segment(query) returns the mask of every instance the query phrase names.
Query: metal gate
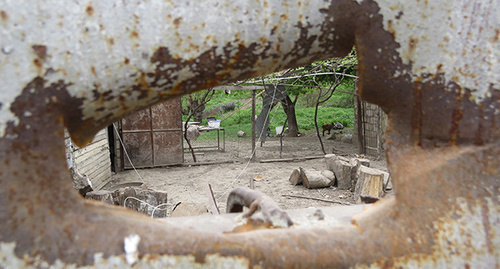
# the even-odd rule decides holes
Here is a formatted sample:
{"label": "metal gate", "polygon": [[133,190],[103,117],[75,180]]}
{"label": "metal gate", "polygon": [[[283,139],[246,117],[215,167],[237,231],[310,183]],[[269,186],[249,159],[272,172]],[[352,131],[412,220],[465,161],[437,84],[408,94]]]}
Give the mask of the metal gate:
{"label": "metal gate", "polygon": [[122,154],[124,167],[125,169],[161,166],[171,164],[183,163],[183,143],[181,106],[181,102],[180,98],[175,98],[135,113],[121,120],[121,135],[127,155]]}

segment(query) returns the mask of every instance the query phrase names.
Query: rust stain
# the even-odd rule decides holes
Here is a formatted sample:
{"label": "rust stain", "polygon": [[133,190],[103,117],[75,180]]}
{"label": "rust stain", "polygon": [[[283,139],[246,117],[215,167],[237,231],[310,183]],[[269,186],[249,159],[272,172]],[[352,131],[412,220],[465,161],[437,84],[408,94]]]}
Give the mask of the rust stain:
{"label": "rust stain", "polygon": [[418,39],[414,37],[411,37],[409,41],[409,45],[410,51],[414,51],[418,43]]}
{"label": "rust stain", "polygon": [[96,78],[97,76],[96,71],[94,66],[92,64],[91,68],[91,72]]}
{"label": "rust stain", "polygon": [[32,48],[36,55],[41,59],[45,59],[45,58],[47,54],[47,47],[43,45],[33,45]]}
{"label": "rust stain", "polygon": [[261,221],[250,219],[245,223],[237,226],[230,232],[228,233],[245,233],[254,231],[258,230],[269,229],[278,228],[273,226],[269,223],[265,223]]}
{"label": "rust stain", "polygon": [[192,49],[196,51],[200,50],[199,49],[199,45],[197,45],[193,43],[190,42],[189,45],[190,49]]}
{"label": "rust stain", "polygon": [[388,32],[392,34],[394,37],[395,32],[394,25],[393,27],[393,22],[392,20],[388,20]]}
{"label": "rust stain", "polygon": [[286,22],[288,19],[288,15],[287,14],[284,14],[280,15],[281,20],[284,22]]}
{"label": "rust stain", "polygon": [[38,59],[34,59],[33,62],[33,63],[40,71],[43,67],[43,63]]}
{"label": "rust stain", "polygon": [[113,39],[112,37],[108,39],[109,44],[113,46],[115,41],[114,42],[114,37]]}
{"label": "rust stain", "polygon": [[180,24],[182,20],[182,17],[176,17],[178,18],[174,19],[173,23],[176,28],[179,27]]}
{"label": "rust stain", "polygon": [[[383,213],[353,220],[353,227],[340,227],[346,229],[327,229],[312,232],[304,231],[255,232],[248,234],[207,235],[188,230],[168,227],[114,208],[102,207],[83,201],[73,190],[70,182],[61,180],[68,176],[61,171],[65,168],[62,117],[76,143],[91,142],[92,134],[110,122],[98,122],[91,118],[83,120],[80,110],[84,102],[70,96],[66,88],[70,83],[62,81],[50,85],[41,78],[34,79],[12,103],[11,110],[20,120],[20,125],[9,125],[5,132],[21,136],[13,142],[0,138],[1,145],[12,164],[0,166],[2,173],[16,177],[1,176],[2,185],[11,187],[9,194],[15,201],[6,204],[0,211],[1,221],[8,219],[14,228],[0,230],[2,241],[12,240],[18,244],[16,255],[22,257],[39,256],[51,264],[59,257],[63,263],[93,264],[92,254],[98,251],[96,245],[105,241],[104,257],[123,252],[123,235],[135,231],[141,231],[141,253],[147,256],[151,252],[193,256],[201,263],[210,253],[248,258],[251,265],[264,267],[345,268],[378,262],[381,267],[391,267],[397,259],[406,264],[417,260],[420,253],[431,254],[449,247],[446,243],[439,245],[434,241],[437,233],[446,228],[441,225],[431,226],[452,208],[457,197],[466,197],[468,205],[487,204],[484,199],[495,198],[493,211],[498,208],[498,178],[484,172],[495,171],[500,166],[498,158],[492,158],[487,165],[484,156],[498,156],[498,146],[481,148],[459,143],[463,135],[457,130],[461,121],[488,118],[484,136],[485,143],[498,140],[495,123],[499,121],[495,111],[498,106],[499,94],[487,99],[494,109],[482,111],[481,117],[470,116],[478,106],[468,107],[466,98],[457,90],[458,97],[448,93],[443,85],[430,86],[421,79],[415,83],[404,80],[391,79],[394,70],[407,70],[408,66],[380,61],[391,58],[397,46],[379,22],[353,21],[364,18],[361,14],[376,14],[377,7],[369,1],[363,1],[362,7],[369,10],[360,10],[346,21],[350,23],[348,27],[357,29],[356,45],[360,52],[361,92],[389,112],[390,120],[387,139],[389,164],[398,188],[398,201],[382,208],[377,206]],[[239,77],[232,77],[233,71],[258,66],[263,56],[271,54],[254,55],[254,50],[263,44],[247,44],[241,41],[236,54],[233,45],[221,48],[225,56],[217,56],[213,47],[194,60],[185,61],[164,47],[158,48],[150,59],[157,69],[136,79],[133,91],[123,91],[115,98],[125,103],[125,96],[140,93],[139,99],[157,100],[150,90],[149,80],[156,87],[164,86],[163,94],[182,94],[220,83],[250,77],[250,72]],[[433,130],[447,133],[439,139],[452,139],[457,146],[438,150],[421,147],[420,140],[423,136],[435,134],[423,128],[423,112],[440,112],[431,126]],[[301,25],[301,40],[289,55],[288,62],[300,61],[306,57],[313,40],[307,38],[307,25]],[[81,227],[79,222],[68,220],[68,212],[78,212],[84,218],[96,220],[93,227]],[[189,67],[196,75],[192,80],[182,80],[175,77],[176,71]],[[55,197],[59,202],[33,205],[36,200],[33,190],[41,197]],[[192,66],[196,60],[207,66],[223,65],[223,70],[207,71]],[[306,59],[311,60],[333,55],[332,50],[326,44],[319,53]],[[441,100],[433,111],[427,94],[431,88]],[[113,95],[96,91],[97,102],[106,102]],[[26,108],[30,108],[38,117],[24,117]],[[482,221],[487,227],[493,218],[485,213]],[[20,168],[33,166],[35,171],[48,171],[53,173],[37,173]],[[363,66],[381,66],[375,74]],[[346,33],[346,44],[352,46],[353,38]],[[449,130],[450,117],[438,117],[451,114],[454,126]],[[463,229],[460,236],[476,238]],[[414,39],[409,45],[413,51],[419,41]],[[383,54],[380,58],[375,49],[384,47]],[[59,152],[59,156],[46,154],[47,150]],[[22,211],[15,206],[24,198]],[[73,226],[56,226],[63,221]],[[40,54],[35,52],[38,56],[37,63],[42,65]],[[60,236],[61,230],[72,237]],[[33,185],[25,190],[27,181]],[[59,188],[47,188],[48,183]],[[25,212],[35,215],[26,218]],[[36,222],[42,218],[47,221],[42,223]],[[80,238],[76,244],[71,239]],[[457,242],[451,238],[449,244]],[[41,101],[48,99],[50,104]],[[165,241],[158,242],[158,237]]]}
{"label": "rust stain", "polygon": [[459,136],[459,126],[461,121],[463,117],[463,111],[461,107],[462,99],[461,89],[458,89],[458,94],[456,98],[455,107],[452,112],[452,122],[450,132],[450,139],[449,143],[452,145],[456,145],[457,141],[457,139]]}
{"label": "rust stain", "polygon": [[130,34],[131,37],[134,38],[139,38],[139,34],[136,30],[132,30]]}
{"label": "rust stain", "polygon": [[422,100],[422,95],[421,82],[417,82],[414,88],[413,99],[412,122],[411,120],[412,132],[412,140],[415,146],[422,146],[421,136],[422,137],[422,124],[423,119]]}
{"label": "rust stain", "polygon": [[85,13],[86,11],[87,15],[92,16],[94,15],[94,10],[91,4],[90,2],[86,8]]}
{"label": "rust stain", "polygon": [[6,22],[8,19],[7,11],[6,13],[4,10],[0,10],[0,17],[2,20],[2,21]]}
{"label": "rust stain", "polygon": [[124,62],[125,66],[126,65],[130,64],[130,60],[129,59],[125,57]]}

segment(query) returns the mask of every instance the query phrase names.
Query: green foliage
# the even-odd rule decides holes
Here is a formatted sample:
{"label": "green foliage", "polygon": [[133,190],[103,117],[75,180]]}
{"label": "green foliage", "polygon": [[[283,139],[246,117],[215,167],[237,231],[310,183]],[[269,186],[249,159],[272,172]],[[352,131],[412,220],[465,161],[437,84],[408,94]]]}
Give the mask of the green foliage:
{"label": "green foliage", "polygon": [[[328,107],[333,107],[352,108],[353,106],[354,94],[353,96],[354,90],[354,81],[348,79],[338,86],[336,90],[331,97],[327,102],[322,105]],[[297,103],[297,107],[314,107],[316,103],[318,96],[318,91],[311,88],[308,92],[300,96]]]}
{"label": "green foliage", "polygon": [[[315,130],[314,118],[315,108],[319,92],[318,86],[323,88],[322,102],[327,94],[327,89],[338,84],[332,96],[318,108],[318,125],[321,132],[321,126],[326,123],[339,122],[347,128],[352,127],[354,123],[353,94],[355,86],[354,76],[356,75],[357,61],[355,49],[346,58],[336,58],[324,61],[320,61],[282,73],[276,73],[257,79],[245,81],[243,85],[261,85],[261,83],[274,83],[285,77],[290,79],[278,81],[282,84],[307,85],[312,87],[288,87],[287,92],[292,100],[298,95],[298,100],[295,107],[297,121],[300,132]],[[217,91],[206,105],[205,111],[212,110],[212,115],[223,121],[220,126],[226,130],[226,138],[236,138],[239,130],[244,131],[248,136],[251,132],[251,105],[241,108],[247,101],[251,100],[252,91],[239,90],[241,91],[232,91],[229,95],[222,91]],[[269,127],[274,135],[276,126],[283,126],[286,116],[280,103],[271,110]],[[230,102],[235,102],[237,112],[231,111],[223,113],[216,108]],[[256,114],[260,113],[262,106],[262,96],[257,98]],[[214,134],[202,136],[198,139],[214,139]],[[206,118],[202,120],[202,125],[207,125]]]}
{"label": "green foliage", "polygon": [[[335,104],[339,102],[347,102],[346,100],[353,98],[353,95],[349,94],[338,93],[337,97],[331,99],[318,109],[318,125],[321,132],[321,126],[326,123],[336,122],[340,122],[347,128],[352,127],[354,123],[354,110],[352,106],[337,107]],[[248,136],[251,132],[251,104],[249,106],[239,111],[221,123],[221,127],[225,129],[226,133],[226,139],[236,139],[238,130],[243,130]],[[314,120],[314,107],[306,107],[299,103],[296,108],[296,116],[300,132],[315,130]],[[269,117],[270,121],[269,125],[271,133],[275,134],[275,127],[282,126],[286,119],[286,115],[283,110],[281,104],[277,104],[271,111]],[[214,98],[209,102],[211,107],[227,103],[228,99],[223,98],[219,99]],[[216,139],[216,132],[212,132],[201,135],[198,139]],[[222,114],[222,117],[217,117],[217,119],[224,119],[234,111]],[[260,113],[262,105],[259,103],[256,107],[256,114]],[[206,119],[203,119],[202,125],[207,125]],[[222,100],[222,103],[217,103],[217,100]],[[241,102],[237,107],[241,107]]]}

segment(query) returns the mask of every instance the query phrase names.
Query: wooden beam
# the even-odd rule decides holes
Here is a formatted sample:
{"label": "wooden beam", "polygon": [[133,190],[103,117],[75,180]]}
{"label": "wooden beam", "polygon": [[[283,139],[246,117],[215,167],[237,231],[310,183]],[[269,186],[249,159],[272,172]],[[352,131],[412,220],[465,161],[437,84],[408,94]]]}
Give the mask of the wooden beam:
{"label": "wooden beam", "polygon": [[261,90],[265,88],[262,86],[218,86],[211,89],[216,90],[234,91],[238,90]]}

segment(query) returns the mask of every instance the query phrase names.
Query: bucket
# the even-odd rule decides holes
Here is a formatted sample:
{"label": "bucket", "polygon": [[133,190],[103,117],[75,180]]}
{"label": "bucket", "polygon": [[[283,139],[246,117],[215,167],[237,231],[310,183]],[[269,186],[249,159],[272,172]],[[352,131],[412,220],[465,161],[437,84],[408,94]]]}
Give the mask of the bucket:
{"label": "bucket", "polygon": [[215,121],[208,121],[208,126],[212,128],[220,128],[220,122],[222,121],[218,120],[213,120]]}
{"label": "bucket", "polygon": [[279,127],[275,127],[276,131],[276,135],[281,135],[283,131],[283,126],[277,126]]}

